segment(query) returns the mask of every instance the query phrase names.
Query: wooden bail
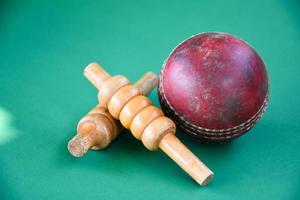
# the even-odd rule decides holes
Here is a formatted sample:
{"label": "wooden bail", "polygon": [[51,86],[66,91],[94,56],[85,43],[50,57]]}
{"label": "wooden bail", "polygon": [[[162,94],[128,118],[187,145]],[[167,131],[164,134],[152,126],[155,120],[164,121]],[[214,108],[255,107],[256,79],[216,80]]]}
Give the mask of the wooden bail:
{"label": "wooden bail", "polygon": [[[213,178],[213,172],[206,167],[190,150],[179,141],[175,135],[175,131],[176,127],[174,122],[170,119],[164,116],[164,115],[157,107],[153,106],[149,98],[141,95],[141,91],[150,91],[147,87],[152,85],[148,83],[146,87],[142,87],[139,82],[135,86],[123,81],[124,84],[116,90],[116,82],[111,80],[116,80],[118,79],[123,80],[127,78],[123,76],[121,77],[116,76],[109,79],[103,83],[103,88],[99,84],[105,76],[105,71],[98,65],[92,64],[92,71],[90,65],[86,69],[91,73],[86,73],[85,75],[94,85],[101,90],[105,89],[110,96],[108,97],[104,95],[100,99],[104,98],[109,112],[115,119],[119,119],[121,123],[125,128],[130,129],[132,133],[137,139],[142,140],[145,147],[152,151],[156,150],[160,148],[170,157],[200,185],[205,185]],[[149,77],[152,77],[152,74],[148,74]],[[97,74],[92,74],[95,70]],[[99,80],[97,80],[97,76],[99,76]],[[99,70],[95,69],[98,66]],[[99,85],[94,84],[95,82]]]}
{"label": "wooden bail", "polygon": [[[123,128],[119,121],[115,120],[110,114],[107,109],[98,105],[96,107],[89,111],[89,113],[80,120],[77,127],[77,134],[69,141],[68,145],[68,149],[71,154],[76,157],[80,157],[84,155],[89,149],[97,150],[105,148],[119,135]],[[111,77],[104,71],[99,68],[96,63],[92,63],[86,69],[84,73],[91,78],[91,82],[96,85],[100,88],[103,82]],[[158,77],[153,73],[148,72],[141,78],[135,83],[136,87],[140,89],[141,93],[147,95],[157,85],[158,81]]]}

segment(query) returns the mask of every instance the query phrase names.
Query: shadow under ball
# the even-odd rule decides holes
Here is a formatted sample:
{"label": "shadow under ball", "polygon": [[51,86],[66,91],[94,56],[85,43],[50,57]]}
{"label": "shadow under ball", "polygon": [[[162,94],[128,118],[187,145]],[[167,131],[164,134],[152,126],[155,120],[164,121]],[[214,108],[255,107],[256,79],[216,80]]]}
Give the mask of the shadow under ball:
{"label": "shadow under ball", "polygon": [[264,112],[268,101],[269,86],[268,85],[268,75],[263,61],[253,48],[244,41],[226,33],[208,32],[196,35],[186,40],[177,46],[171,53],[165,62],[161,72],[158,88],[158,93],[161,106],[165,114],[175,121],[176,125],[185,132],[204,142],[218,143],[228,141],[241,135],[248,131],[257,122]]}

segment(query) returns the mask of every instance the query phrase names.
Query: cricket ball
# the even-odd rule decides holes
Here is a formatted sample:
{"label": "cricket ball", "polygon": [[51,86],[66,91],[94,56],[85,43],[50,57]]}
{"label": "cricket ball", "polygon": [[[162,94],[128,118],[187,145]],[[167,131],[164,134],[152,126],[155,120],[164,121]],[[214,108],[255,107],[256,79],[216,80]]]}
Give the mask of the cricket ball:
{"label": "cricket ball", "polygon": [[245,133],[253,127],[265,111],[268,100],[269,89],[268,82],[268,76],[264,62],[253,48],[244,41],[227,33],[211,32],[196,35],[184,41],[175,48],[170,54],[163,65],[158,86],[158,93],[161,106],[165,114],[175,121],[176,125],[185,132],[204,142],[208,142],[219,143],[231,140]]}

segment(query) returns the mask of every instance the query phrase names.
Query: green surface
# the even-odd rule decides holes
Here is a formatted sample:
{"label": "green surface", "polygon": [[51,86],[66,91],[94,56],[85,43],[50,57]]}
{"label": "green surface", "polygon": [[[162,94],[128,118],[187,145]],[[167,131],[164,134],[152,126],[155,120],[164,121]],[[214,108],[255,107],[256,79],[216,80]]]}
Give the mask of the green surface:
{"label": "green surface", "polygon": [[[299,145],[300,139],[299,84],[300,70],[300,3],[296,1],[160,1],[72,1],[2,1],[0,3],[0,199],[129,199],[300,199],[300,154]],[[150,152],[138,141],[127,132],[121,135],[110,147],[103,151],[92,151],[80,159],[73,158],[66,149],[67,142],[74,135],[78,121],[97,101],[95,88],[82,76],[82,69],[91,61],[98,61],[111,75],[123,74],[133,81],[137,80],[143,73],[150,70],[159,73],[161,65],[168,54],[179,42],[194,34],[206,31],[219,31],[231,33],[249,42],[259,53],[266,63],[270,78],[271,93],[270,104],[262,120],[247,134],[230,143],[222,145],[202,145],[185,136],[183,132],[177,131],[178,137],[215,172],[215,179],[206,187],[200,187],[166,156],[161,152]],[[155,90],[150,96],[157,106],[158,99]]]}

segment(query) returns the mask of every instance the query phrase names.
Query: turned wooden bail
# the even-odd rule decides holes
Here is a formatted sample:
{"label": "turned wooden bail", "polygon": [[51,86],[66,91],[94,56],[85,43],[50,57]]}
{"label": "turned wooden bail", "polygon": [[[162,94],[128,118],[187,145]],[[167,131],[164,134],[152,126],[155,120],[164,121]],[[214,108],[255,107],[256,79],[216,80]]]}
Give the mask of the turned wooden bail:
{"label": "turned wooden bail", "polygon": [[[97,150],[102,149],[108,146],[120,133],[124,129],[120,122],[113,118],[107,110],[99,104],[94,108],[85,116],[79,121],[77,128],[77,134],[69,141],[68,145],[68,149],[71,154],[76,157],[80,157],[84,155],[89,149]],[[144,95],[148,94],[156,85],[158,81],[158,77],[153,73],[146,73],[143,77],[138,80],[135,85]],[[105,71],[95,67],[95,64],[91,64],[89,69],[85,72],[90,74],[92,78],[93,82],[99,86],[106,80],[110,77]],[[100,78],[98,80],[98,74]]]}
{"label": "turned wooden bail", "polygon": [[[121,123],[125,128],[130,129],[132,133],[137,139],[142,140],[144,146],[150,150],[156,150],[159,148],[162,150],[171,158],[198,183],[201,185],[207,184],[213,177],[213,172],[209,169],[185,146],[179,141],[175,135],[176,126],[173,121],[165,116],[161,110],[154,106],[152,104],[151,100],[143,95],[141,87],[138,88],[130,84],[126,77],[120,76],[110,77],[104,80],[105,74],[106,74],[105,70],[98,65],[94,63],[92,65],[88,65],[85,70],[85,76],[99,89],[99,93],[98,97],[103,106],[107,107],[109,112],[115,119],[119,119]],[[99,75],[99,80],[96,79]]]}

